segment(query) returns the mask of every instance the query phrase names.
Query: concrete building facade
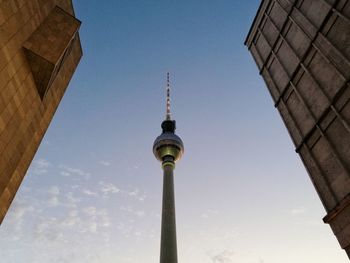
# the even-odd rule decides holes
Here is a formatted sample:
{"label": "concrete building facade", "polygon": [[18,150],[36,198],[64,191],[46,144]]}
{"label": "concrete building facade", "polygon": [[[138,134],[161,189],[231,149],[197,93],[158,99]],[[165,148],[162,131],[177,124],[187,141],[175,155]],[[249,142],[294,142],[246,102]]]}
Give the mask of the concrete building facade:
{"label": "concrete building facade", "polygon": [[327,212],[323,220],[330,225],[340,244],[350,258],[350,86],[349,82],[350,74],[350,0],[263,0],[261,3],[245,43],[251,53],[268,88],[275,104],[287,128],[296,148],[308,172],[312,182]]}
{"label": "concrete building facade", "polygon": [[0,224],[3,219],[19,187],[46,131],[82,55],[82,51],[78,31],[81,23],[75,17],[71,0],[0,0]]}

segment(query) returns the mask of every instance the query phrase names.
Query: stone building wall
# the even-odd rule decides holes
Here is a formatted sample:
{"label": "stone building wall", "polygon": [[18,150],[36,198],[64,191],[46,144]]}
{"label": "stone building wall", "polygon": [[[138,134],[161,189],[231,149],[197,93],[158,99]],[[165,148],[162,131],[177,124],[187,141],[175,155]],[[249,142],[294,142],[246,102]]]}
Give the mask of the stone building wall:
{"label": "stone building wall", "polygon": [[78,32],[80,21],[74,18],[74,13],[71,0],[0,0],[0,224],[3,219],[19,187],[34,156],[73,74],[80,60],[82,53]]}
{"label": "stone building wall", "polygon": [[267,86],[275,104],[286,126],[300,156],[327,212],[324,221],[330,225],[342,248],[346,250],[350,258],[350,86],[349,82],[350,74],[350,0],[263,0],[258,11],[245,43],[252,55]]}

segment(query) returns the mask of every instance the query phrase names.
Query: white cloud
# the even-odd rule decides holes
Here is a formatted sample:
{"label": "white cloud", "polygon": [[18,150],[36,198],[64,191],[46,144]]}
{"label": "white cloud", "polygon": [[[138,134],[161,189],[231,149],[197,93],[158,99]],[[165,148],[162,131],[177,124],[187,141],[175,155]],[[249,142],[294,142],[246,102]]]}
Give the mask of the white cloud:
{"label": "white cloud", "polygon": [[11,210],[11,212],[9,212],[9,220],[14,222],[22,220],[28,212],[30,212],[34,211],[34,207],[32,206],[28,206],[24,204],[22,205],[15,205],[14,203],[14,209]]}
{"label": "white cloud", "polygon": [[69,211],[67,218],[65,218],[62,222],[62,226],[71,228],[72,227],[77,226],[81,221],[81,219],[79,217],[79,211],[77,210],[73,210]]}
{"label": "white cloud", "polygon": [[[115,194],[119,193],[121,194],[125,197],[132,198],[142,202],[147,197],[145,193],[141,193],[139,189],[137,187],[133,190],[125,190],[121,189],[117,186],[112,183],[108,183],[103,181],[98,182],[99,187],[98,191],[101,192],[102,197],[104,198],[108,198],[111,194]],[[99,196],[98,192],[89,190],[90,192],[90,195],[94,195],[95,193]],[[89,195],[89,193],[85,191],[85,193]]]}
{"label": "white cloud", "polygon": [[90,177],[90,173],[86,172],[79,168],[75,168],[69,167],[65,165],[60,165],[60,167],[62,170],[60,173],[61,175],[66,176],[70,176],[74,175],[83,176],[85,179],[89,179]]}
{"label": "white cloud", "polygon": [[39,239],[42,239],[50,241],[55,241],[59,239],[62,239],[63,235],[64,234],[60,231],[58,222],[57,218],[53,217],[47,217],[49,218],[45,218],[35,226],[34,231],[35,237]]}
{"label": "white cloud", "polygon": [[49,188],[48,193],[52,195],[59,195],[60,194],[60,190],[57,186],[53,186]]}
{"label": "white cloud", "polygon": [[100,187],[100,191],[103,193],[104,197],[106,197],[110,194],[120,193],[119,192],[121,191],[118,187],[111,183],[106,183],[102,181],[99,182]]}
{"label": "white cloud", "polygon": [[135,198],[140,201],[142,201],[140,202],[144,201],[147,196],[145,195],[147,194],[141,194],[139,189],[137,187],[135,190],[127,192],[127,194],[131,197]]}
{"label": "white cloud", "polygon": [[133,230],[134,230],[134,226],[130,224],[126,224],[122,222],[120,222],[117,224],[117,228],[125,237],[129,237]]}
{"label": "white cloud", "polygon": [[98,193],[90,190],[88,189],[83,189],[82,192],[83,193],[89,196],[98,196]]}
{"label": "white cloud", "polygon": [[303,214],[307,211],[306,210],[304,207],[298,207],[300,208],[295,208],[290,210],[290,214],[293,215],[298,215]]}
{"label": "white cloud", "polygon": [[77,197],[72,193],[74,192],[63,192],[56,186],[51,186],[48,191],[47,189],[48,197],[46,203],[47,207],[55,207],[59,206],[64,207],[74,208],[78,205],[76,204],[81,202],[81,199]]}
{"label": "white cloud", "polygon": [[94,222],[88,222],[88,229],[90,233],[96,233],[97,231],[97,223],[93,221]]}
{"label": "white cloud", "polygon": [[211,261],[214,263],[232,263],[233,261],[233,255],[234,255],[233,251],[229,250],[225,250],[221,252],[211,256]]}
{"label": "white cloud", "polygon": [[87,207],[83,210],[87,215],[92,216],[96,216],[97,209],[95,208],[97,207]]}
{"label": "white cloud", "polygon": [[47,204],[49,207],[55,207],[59,205],[60,203],[57,196],[52,196],[48,199]]}
{"label": "white cloud", "polygon": [[25,192],[27,193],[32,191],[32,188],[27,186],[22,185],[20,188],[20,191]]}
{"label": "white cloud", "polygon": [[130,196],[137,196],[139,194],[139,190],[136,188],[135,190],[128,193]]}
{"label": "white cloud", "polygon": [[65,194],[65,197],[67,201],[67,205],[70,206],[74,207],[74,205],[75,207],[77,203],[81,202],[81,199],[78,198],[74,196],[75,195],[71,192],[67,192],[69,193]]}
{"label": "white cloud", "polygon": [[128,206],[126,207],[123,206],[121,207],[120,208],[121,211],[125,211],[131,214],[135,215],[139,217],[144,217],[145,213],[143,210],[137,210],[131,207],[132,206]]}
{"label": "white cloud", "polygon": [[98,163],[104,166],[110,166],[111,164],[111,163],[107,161],[102,160]]}
{"label": "white cloud", "polygon": [[50,164],[47,160],[40,158],[42,159],[40,159],[33,161],[32,168],[33,170],[31,171],[35,174],[40,175],[44,174],[48,172],[48,168],[50,165]]}
{"label": "white cloud", "polygon": [[62,171],[59,173],[63,176],[67,176],[66,177],[70,176],[70,173],[66,171]]}
{"label": "white cloud", "polygon": [[102,230],[107,228],[111,225],[111,221],[108,213],[106,209],[99,209],[93,206],[89,206],[81,209],[76,208],[68,210],[63,210],[55,217],[46,217],[44,216],[40,218],[39,222],[35,225],[34,230],[35,238],[48,241],[63,241],[75,235],[81,238],[88,238],[90,234],[103,234],[107,232],[101,232]]}
{"label": "white cloud", "polygon": [[9,223],[11,231],[11,236],[13,240],[17,240],[21,238],[23,235],[23,229],[22,229],[24,221],[26,218],[26,216],[33,212],[36,208],[34,206],[30,205],[26,202],[22,201],[16,201],[16,198],[8,212],[7,217],[4,219]]}
{"label": "white cloud", "polygon": [[217,215],[218,213],[218,211],[209,209],[201,215],[201,219],[202,218],[206,219],[214,215]]}
{"label": "white cloud", "polygon": [[50,207],[55,207],[59,205],[60,205],[59,199],[58,197],[60,194],[60,189],[56,186],[51,186],[48,191],[49,195],[48,202],[47,200],[47,205]]}
{"label": "white cloud", "polygon": [[83,212],[88,216],[86,221],[85,224],[85,231],[83,232],[87,231],[91,233],[97,233],[98,228],[105,228],[110,226],[111,225],[111,221],[107,212],[105,209],[98,209],[95,207],[91,206],[83,209]]}
{"label": "white cloud", "polygon": [[49,166],[50,165],[48,161],[44,159],[40,158],[42,159],[39,159],[34,162],[36,166],[36,167],[41,168],[45,168]]}

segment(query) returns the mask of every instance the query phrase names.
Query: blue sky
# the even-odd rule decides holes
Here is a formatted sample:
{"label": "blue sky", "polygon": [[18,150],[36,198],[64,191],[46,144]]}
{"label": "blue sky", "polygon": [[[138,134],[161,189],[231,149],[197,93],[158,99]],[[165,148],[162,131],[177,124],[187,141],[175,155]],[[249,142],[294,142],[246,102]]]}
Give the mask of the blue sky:
{"label": "blue sky", "polygon": [[257,0],[243,1],[221,0],[217,1],[199,0],[178,1],[140,0],[94,1],[74,1],[76,16],[83,22],[80,32],[84,55],[8,214],[0,228],[0,256],[6,263],[47,263],[98,263],[150,263],[159,261],[160,218],[162,177],[161,167],[152,154],[152,142],[161,131],[159,127],[165,112],[165,79],[167,70],[171,73],[173,117],[177,120],[177,132],[185,143],[185,155],[177,164],[175,182],[179,262],[224,263],[289,263],[293,262],[344,263],[349,261],[340,248],[330,228],[321,221],[325,212],[294,147],[253,61],[243,42],[259,4]]}

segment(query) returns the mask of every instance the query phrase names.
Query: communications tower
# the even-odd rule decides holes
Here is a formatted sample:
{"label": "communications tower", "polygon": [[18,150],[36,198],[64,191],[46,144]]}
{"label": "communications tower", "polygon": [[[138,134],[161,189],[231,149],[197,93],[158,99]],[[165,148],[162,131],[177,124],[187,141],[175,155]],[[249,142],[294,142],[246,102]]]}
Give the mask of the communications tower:
{"label": "communications tower", "polygon": [[162,163],[163,175],[163,188],[162,211],[161,239],[160,258],[160,263],[177,263],[177,253],[176,230],[175,210],[174,189],[174,176],[175,162],[180,159],[184,151],[184,146],[180,137],[175,134],[176,124],[175,120],[171,120],[170,103],[170,90],[169,73],[167,73],[166,96],[166,113],[165,120],[161,123],[162,134],[155,139],[153,146],[153,152],[156,158]]}

